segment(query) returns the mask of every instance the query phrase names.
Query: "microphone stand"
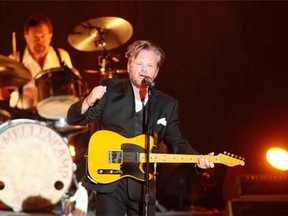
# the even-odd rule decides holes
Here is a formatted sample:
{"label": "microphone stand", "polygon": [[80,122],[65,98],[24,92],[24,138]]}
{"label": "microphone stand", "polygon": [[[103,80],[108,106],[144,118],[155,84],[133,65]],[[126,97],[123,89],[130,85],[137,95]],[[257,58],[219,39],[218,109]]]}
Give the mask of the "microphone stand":
{"label": "microphone stand", "polygon": [[147,106],[144,111],[144,116],[145,134],[146,134],[145,137],[146,157],[146,171],[145,173],[146,187],[144,201],[145,199],[145,215],[148,216],[149,210],[149,203],[150,199],[149,194],[149,174],[150,156],[150,121],[151,103],[151,89],[152,85],[150,84],[148,84],[148,97]]}

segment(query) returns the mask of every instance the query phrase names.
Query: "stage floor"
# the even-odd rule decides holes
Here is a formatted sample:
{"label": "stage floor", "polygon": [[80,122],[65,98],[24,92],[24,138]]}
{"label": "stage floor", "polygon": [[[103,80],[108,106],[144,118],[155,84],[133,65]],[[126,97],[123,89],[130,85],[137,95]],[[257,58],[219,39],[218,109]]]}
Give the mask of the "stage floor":
{"label": "stage floor", "polygon": [[[223,216],[225,215],[223,211],[197,211],[193,210],[189,211],[177,211],[169,210],[171,211],[162,212],[158,212],[157,211],[156,216]],[[10,211],[0,210],[0,216],[59,216],[62,214],[58,213],[32,213],[16,212]],[[88,216],[95,216],[95,212],[88,212]]]}

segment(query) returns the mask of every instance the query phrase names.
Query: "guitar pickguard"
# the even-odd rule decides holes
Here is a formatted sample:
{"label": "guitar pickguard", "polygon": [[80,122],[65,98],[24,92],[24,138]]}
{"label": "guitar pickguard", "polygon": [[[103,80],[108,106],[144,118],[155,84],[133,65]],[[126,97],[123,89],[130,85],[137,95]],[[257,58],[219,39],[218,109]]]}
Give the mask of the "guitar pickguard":
{"label": "guitar pickguard", "polygon": [[129,175],[133,176],[138,179],[143,179],[145,178],[145,174],[140,171],[140,167],[141,165],[139,161],[139,153],[143,153],[146,151],[142,147],[132,144],[131,144],[126,143],[121,145],[121,148],[123,152],[123,162],[121,166],[121,169],[124,174],[125,172],[125,175]]}

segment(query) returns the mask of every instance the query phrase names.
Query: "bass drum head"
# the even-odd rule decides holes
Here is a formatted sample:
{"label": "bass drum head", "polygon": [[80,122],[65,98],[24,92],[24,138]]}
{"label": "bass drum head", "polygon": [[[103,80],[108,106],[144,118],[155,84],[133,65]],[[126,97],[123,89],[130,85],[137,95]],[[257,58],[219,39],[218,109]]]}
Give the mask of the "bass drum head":
{"label": "bass drum head", "polygon": [[72,158],[68,149],[67,142],[57,132],[46,126],[44,122],[26,119],[16,119],[3,123],[0,127],[0,181],[0,200],[14,211],[35,211],[39,209],[45,209],[50,208],[54,205],[59,202],[64,193],[68,190],[72,182],[73,170],[73,165]]}

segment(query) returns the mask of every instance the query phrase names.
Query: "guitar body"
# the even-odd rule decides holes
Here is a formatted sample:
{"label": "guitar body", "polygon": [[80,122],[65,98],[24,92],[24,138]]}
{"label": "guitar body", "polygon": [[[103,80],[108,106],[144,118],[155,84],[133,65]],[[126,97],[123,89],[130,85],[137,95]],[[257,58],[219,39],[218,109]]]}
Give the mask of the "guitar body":
{"label": "guitar body", "polygon": [[[88,168],[89,176],[95,181],[102,184],[111,183],[125,177],[131,177],[140,180],[145,180],[145,173],[143,169],[143,163],[139,162],[136,158],[138,153],[145,153],[145,135],[141,135],[131,138],[127,138],[120,135],[114,132],[105,130],[100,130],[93,134],[90,139],[88,149]],[[151,146],[150,151],[152,150],[153,146],[153,139],[154,138],[150,137],[150,142]],[[151,173],[150,176],[151,179]]]}

